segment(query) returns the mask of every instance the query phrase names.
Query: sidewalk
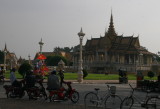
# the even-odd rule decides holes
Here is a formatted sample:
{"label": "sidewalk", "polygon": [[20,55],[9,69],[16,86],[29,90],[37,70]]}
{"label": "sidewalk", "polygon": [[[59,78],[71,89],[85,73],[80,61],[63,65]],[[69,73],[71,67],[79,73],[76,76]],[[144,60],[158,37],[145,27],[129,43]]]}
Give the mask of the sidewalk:
{"label": "sidewalk", "polygon": [[[104,83],[111,84],[119,84],[119,80],[82,80],[84,81],[80,84],[106,84]],[[128,80],[128,83],[136,84],[136,80]],[[78,80],[67,80],[65,81],[70,81],[74,83],[80,83],[76,81]]]}
{"label": "sidewalk", "polygon": [[[70,81],[70,82],[78,84],[78,83],[81,84],[106,84],[104,83],[111,84],[119,84],[119,80],[84,80],[82,81],[84,82],[80,83],[76,80],[64,80],[66,81]],[[135,84],[136,84],[136,80],[128,80],[128,83]],[[5,79],[5,82],[10,82],[10,80],[9,79]],[[47,78],[46,80],[45,78],[44,83],[47,82]],[[17,79],[20,80],[22,79]]]}

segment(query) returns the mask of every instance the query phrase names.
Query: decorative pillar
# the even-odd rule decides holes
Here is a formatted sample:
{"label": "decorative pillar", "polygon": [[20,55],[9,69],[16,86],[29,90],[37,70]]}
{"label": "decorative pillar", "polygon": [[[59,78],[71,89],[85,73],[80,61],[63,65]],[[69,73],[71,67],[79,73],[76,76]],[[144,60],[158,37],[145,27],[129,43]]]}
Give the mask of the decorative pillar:
{"label": "decorative pillar", "polygon": [[8,51],[4,50],[4,73],[6,70],[6,56],[7,52]]}
{"label": "decorative pillar", "polygon": [[29,64],[31,64],[31,61],[30,58],[32,56],[28,55],[29,60]]}
{"label": "decorative pillar", "polygon": [[40,49],[40,54],[42,54],[42,47],[44,43],[42,41],[42,37],[40,43],[39,41]]}
{"label": "decorative pillar", "polygon": [[4,54],[4,74],[6,70],[6,60],[7,50],[7,46],[5,42]]}
{"label": "decorative pillar", "polygon": [[78,82],[83,82],[83,71],[82,62],[83,64],[82,55],[82,45],[83,37],[85,36],[85,32],[84,34],[81,27],[81,30],[78,34],[80,41],[80,54],[78,55],[80,55],[79,59],[79,63],[78,74]]}
{"label": "decorative pillar", "polygon": [[142,69],[143,59],[142,61],[143,57],[143,54],[141,53],[139,54],[140,58],[140,70],[142,70]]}

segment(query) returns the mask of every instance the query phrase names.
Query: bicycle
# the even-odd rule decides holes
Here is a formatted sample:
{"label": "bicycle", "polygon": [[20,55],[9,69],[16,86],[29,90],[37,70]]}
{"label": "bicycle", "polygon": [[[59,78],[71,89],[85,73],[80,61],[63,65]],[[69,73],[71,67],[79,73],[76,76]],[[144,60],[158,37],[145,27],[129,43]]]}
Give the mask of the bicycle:
{"label": "bicycle", "polygon": [[117,106],[118,104],[118,108],[119,107],[122,101],[122,100],[119,96],[115,94],[116,92],[116,86],[111,86],[107,85],[108,90],[104,95],[100,97],[99,93],[97,92],[101,89],[97,88],[93,89],[96,91],[94,92],[88,92],[85,96],[84,98],[85,108],[90,107],[95,107],[102,106],[104,104],[105,109],[115,109]]}
{"label": "bicycle", "polygon": [[155,96],[151,96],[146,102],[146,109],[160,109],[160,96],[156,95]]}
{"label": "bicycle", "polygon": [[[140,99],[134,95],[135,88],[132,87],[130,83],[129,86],[130,86],[132,90],[131,89],[131,94],[123,99],[123,100],[120,106],[120,109],[131,109],[133,105],[134,103],[135,105],[135,101],[136,99],[137,103],[141,105],[141,107],[148,109],[150,109],[148,106],[148,105],[152,99],[151,98],[155,96],[150,96],[148,95],[150,91],[151,90],[147,90],[146,93],[145,99],[143,100]],[[154,109],[159,109],[157,108],[156,108]],[[150,106],[152,106],[151,104]]]}

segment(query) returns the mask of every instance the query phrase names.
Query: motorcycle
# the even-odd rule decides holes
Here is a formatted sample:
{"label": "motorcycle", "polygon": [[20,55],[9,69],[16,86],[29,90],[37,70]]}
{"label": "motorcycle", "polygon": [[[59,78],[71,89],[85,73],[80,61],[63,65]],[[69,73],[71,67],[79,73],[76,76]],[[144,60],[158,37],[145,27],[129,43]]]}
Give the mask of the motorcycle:
{"label": "motorcycle", "polygon": [[36,100],[39,98],[45,98],[43,99],[47,100],[47,95],[44,87],[42,83],[43,83],[43,79],[39,79],[41,80],[37,80],[37,82],[39,85],[40,86],[36,86],[29,88],[26,89],[27,92],[29,97],[29,100],[33,99]]}
{"label": "motorcycle", "polygon": [[7,92],[5,92],[7,96],[7,98],[16,98],[17,97],[22,98],[25,94],[23,87],[23,82],[25,81],[21,80],[23,81],[15,81],[13,85],[5,85],[2,87],[6,89],[4,90]]}
{"label": "motorcycle", "polygon": [[72,88],[71,83],[72,82],[62,82],[68,86],[68,89],[66,89],[63,87],[58,90],[48,90],[49,92],[49,98],[50,102],[53,101],[58,101],[56,100],[60,101],[64,101],[70,99],[73,103],[77,103],[79,99],[79,92],[78,92],[74,89]]}

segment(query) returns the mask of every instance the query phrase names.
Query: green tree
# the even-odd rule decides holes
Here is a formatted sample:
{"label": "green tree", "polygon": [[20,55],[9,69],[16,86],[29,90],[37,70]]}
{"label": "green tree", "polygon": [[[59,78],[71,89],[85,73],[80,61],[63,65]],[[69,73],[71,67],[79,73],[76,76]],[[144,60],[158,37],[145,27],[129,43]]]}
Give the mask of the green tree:
{"label": "green tree", "polygon": [[154,77],[155,73],[153,71],[149,71],[147,74],[148,77],[150,77],[150,79]]}
{"label": "green tree", "polygon": [[64,47],[63,51],[66,52],[71,52],[71,49],[68,47]]}
{"label": "green tree", "polygon": [[3,64],[4,62],[4,54],[0,49],[0,64]]}
{"label": "green tree", "polygon": [[47,66],[57,66],[59,61],[62,59],[65,64],[67,64],[67,59],[65,57],[58,55],[54,56],[48,56],[46,60],[45,61]]}
{"label": "green tree", "polygon": [[87,77],[88,75],[88,74],[87,70],[83,69],[83,78]]}
{"label": "green tree", "polygon": [[19,74],[23,76],[23,78],[24,78],[26,74],[32,70],[32,66],[28,63],[27,64],[26,62],[22,64],[18,70]]}
{"label": "green tree", "polygon": [[154,75],[158,74],[160,68],[159,64],[156,64],[151,66],[151,71],[152,71],[156,74]]}

